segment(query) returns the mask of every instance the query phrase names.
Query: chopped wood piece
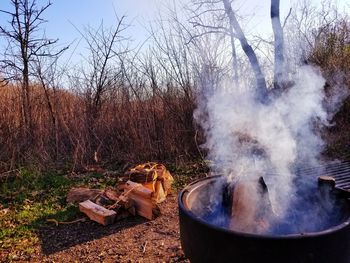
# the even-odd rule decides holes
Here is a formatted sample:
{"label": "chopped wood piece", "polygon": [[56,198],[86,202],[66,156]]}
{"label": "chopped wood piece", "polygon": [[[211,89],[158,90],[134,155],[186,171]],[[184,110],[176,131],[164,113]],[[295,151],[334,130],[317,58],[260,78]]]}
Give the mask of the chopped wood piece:
{"label": "chopped wood piece", "polygon": [[97,165],[87,165],[83,168],[87,171],[90,172],[94,172],[101,173],[105,172],[105,169],[102,168]]}
{"label": "chopped wood piece", "polygon": [[136,194],[133,191],[128,194],[128,196],[129,198],[134,201],[135,205],[136,212],[137,214],[150,220],[154,219],[157,215],[153,213],[153,210],[157,211],[157,206],[154,204],[152,199],[150,198],[145,198],[144,196]]}
{"label": "chopped wood piece", "polygon": [[255,218],[257,211],[257,207],[256,200],[257,196],[254,195],[256,191],[255,189],[255,185],[251,183],[244,182],[240,182],[235,184],[233,193],[232,198],[232,205],[230,227],[231,229],[235,230],[248,232],[254,229],[254,225],[256,224],[256,218]]}
{"label": "chopped wood piece", "polygon": [[151,199],[152,197],[152,191],[149,189],[145,187],[141,184],[136,183],[131,181],[127,181],[124,186],[125,190],[130,191],[134,194],[141,196],[147,199]]}
{"label": "chopped wood piece", "polygon": [[104,195],[111,200],[116,201],[120,200],[119,199],[120,194],[117,194],[119,193],[115,190],[111,188],[106,188],[104,191]]}
{"label": "chopped wood piece", "polygon": [[115,202],[104,195],[103,194],[99,195],[95,200],[89,200],[92,201],[99,205],[103,206],[107,206],[111,205]]}
{"label": "chopped wood piece", "polygon": [[332,188],[334,188],[336,184],[336,182],[334,178],[330,176],[324,175],[318,177],[318,183],[319,187],[323,185],[327,185]]}
{"label": "chopped wood piece", "polygon": [[133,205],[133,206],[127,209],[127,210],[131,215],[136,216],[136,214],[137,214],[135,205]]}
{"label": "chopped wood piece", "polygon": [[148,182],[143,184],[142,185],[153,192],[155,192],[156,186],[155,188],[156,181],[150,181],[152,182]]}
{"label": "chopped wood piece", "polygon": [[140,183],[153,192],[156,192],[155,183],[157,181],[161,181],[163,185],[163,188],[165,195],[169,194],[171,191],[171,186],[173,182],[173,178],[169,172],[164,165],[152,162],[148,162],[150,163],[141,164],[135,167],[128,170],[125,174],[124,181],[129,180],[135,182]]}
{"label": "chopped wood piece", "polygon": [[121,195],[119,198],[118,203],[126,210],[128,210],[130,208],[135,206],[135,205],[134,201],[127,196],[125,195]]}
{"label": "chopped wood piece", "polygon": [[125,174],[127,176],[129,180],[140,183],[145,184],[143,183],[151,182],[156,180],[158,175],[156,171],[154,170],[156,169],[158,165],[157,163],[150,162],[148,163],[138,165],[135,167],[128,170]]}
{"label": "chopped wood piece", "polygon": [[80,211],[84,213],[92,220],[104,225],[112,224],[114,221],[117,213],[115,211],[109,210],[92,202],[89,200],[79,203],[79,207]]}
{"label": "chopped wood piece", "polygon": [[103,193],[103,191],[98,189],[80,188],[72,188],[69,192],[67,196],[66,201],[69,203],[77,203],[82,202],[87,200],[91,200],[94,201],[97,197]]}
{"label": "chopped wood piece", "polygon": [[174,180],[169,171],[165,170],[164,171],[162,178],[161,176],[160,178],[162,182],[165,195],[167,195],[171,193],[171,187]]}
{"label": "chopped wood piece", "polygon": [[125,177],[127,179],[135,182],[142,183],[142,184],[156,180],[157,174],[153,171],[134,171],[130,172],[126,172]]}
{"label": "chopped wood piece", "polygon": [[267,218],[273,214],[271,203],[269,197],[267,186],[264,181],[262,177],[260,177],[259,180],[243,181],[235,183],[233,190],[231,193],[232,201],[230,227],[233,230],[254,233],[264,233],[269,228],[269,224]]}
{"label": "chopped wood piece", "polygon": [[162,182],[161,181],[157,181],[156,183],[156,187],[155,187],[156,189],[154,195],[154,199],[156,203],[160,203],[164,201],[165,201],[166,197],[166,195],[164,191]]}

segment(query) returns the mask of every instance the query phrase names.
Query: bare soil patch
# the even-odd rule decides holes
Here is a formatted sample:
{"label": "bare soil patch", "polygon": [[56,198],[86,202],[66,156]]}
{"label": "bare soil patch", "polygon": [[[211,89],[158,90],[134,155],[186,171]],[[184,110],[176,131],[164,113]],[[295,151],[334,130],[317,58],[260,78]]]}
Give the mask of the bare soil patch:
{"label": "bare soil patch", "polygon": [[42,244],[37,248],[38,253],[27,259],[28,261],[55,262],[160,262],[189,262],[185,257],[181,248],[178,220],[177,195],[171,195],[167,199],[161,206],[162,215],[151,222],[140,217],[130,218],[122,220],[112,225],[105,227],[91,221],[83,222],[78,222],[70,225],[48,226],[39,230],[39,236]]}

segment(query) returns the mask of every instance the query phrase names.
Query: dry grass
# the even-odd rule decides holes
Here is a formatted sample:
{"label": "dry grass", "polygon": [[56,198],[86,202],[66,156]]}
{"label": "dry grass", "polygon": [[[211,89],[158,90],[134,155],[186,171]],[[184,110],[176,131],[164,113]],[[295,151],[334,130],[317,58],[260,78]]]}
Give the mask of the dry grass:
{"label": "dry grass", "polygon": [[194,158],[198,154],[194,139],[195,132],[192,120],[192,114],[194,107],[194,102],[192,98],[183,96],[181,93],[167,92],[135,99],[127,92],[105,94],[104,102],[97,115],[92,118],[87,105],[87,99],[83,96],[73,92],[62,90],[49,90],[49,99],[52,105],[52,113],[48,107],[47,98],[43,90],[38,84],[32,87],[32,106],[33,130],[30,134],[23,132],[23,128],[19,90],[16,86],[5,86],[0,91],[0,160],[2,164],[2,170],[12,170],[19,164],[28,163],[36,165],[46,165],[50,163],[72,163],[72,169],[80,169],[89,164],[97,163],[103,165],[124,162],[134,162],[140,160],[162,160],[180,158],[189,159]]}

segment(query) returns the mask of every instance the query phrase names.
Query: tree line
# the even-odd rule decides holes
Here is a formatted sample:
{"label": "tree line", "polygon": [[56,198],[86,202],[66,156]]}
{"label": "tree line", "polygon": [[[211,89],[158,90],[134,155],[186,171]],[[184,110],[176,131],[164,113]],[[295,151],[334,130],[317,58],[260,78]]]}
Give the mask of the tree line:
{"label": "tree line", "polygon": [[[203,89],[213,89],[227,81],[231,85],[253,87],[258,102],[267,103],[270,96],[276,96],[291,83],[288,74],[297,63],[311,63],[320,66],[327,80],[329,92],[340,83],[349,84],[349,18],[329,1],[324,2],[318,10],[306,1],[297,3],[284,18],[280,17],[280,0],[270,0],[270,21],[273,35],[264,37],[247,35],[244,22],[233,2],[228,0],[193,0],[178,14],[175,8],[165,17],[160,17],[149,29],[150,39],[147,47],[135,45],[126,33],[130,25],[125,16],[117,17],[114,25],[106,26],[102,23],[96,27],[76,29],[86,44],[88,52],[81,66],[70,67],[60,61],[61,55],[71,47],[58,48],[59,39],[49,39],[44,35],[45,13],[48,8],[56,8],[50,1],[41,6],[37,0],[10,0],[12,10],[0,10],[8,18],[8,22],[0,25],[0,36],[5,44],[0,55],[0,169],[6,171],[24,164],[33,164],[43,168],[49,165],[68,165],[72,170],[83,169],[92,164],[109,165],[148,160],[170,160],[179,162],[203,157],[199,146],[203,141],[201,130],[193,121],[193,113],[196,107],[196,99]],[[340,144],[349,138],[342,132],[345,127],[334,126],[328,135]],[[347,125],[348,101],[344,109],[337,117],[343,125]],[[341,133],[343,137],[335,136],[334,132]]]}

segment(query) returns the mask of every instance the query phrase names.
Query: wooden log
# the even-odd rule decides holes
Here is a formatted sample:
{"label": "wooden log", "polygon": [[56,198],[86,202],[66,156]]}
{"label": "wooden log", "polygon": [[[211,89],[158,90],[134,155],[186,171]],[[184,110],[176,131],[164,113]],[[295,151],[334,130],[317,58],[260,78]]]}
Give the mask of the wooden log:
{"label": "wooden log", "polygon": [[256,201],[256,195],[255,197],[256,189],[249,183],[244,182],[240,182],[235,184],[234,189],[232,196],[232,203],[230,225],[230,229],[239,231],[248,232],[252,232],[256,223],[256,219],[255,218],[257,206]]}
{"label": "wooden log", "polygon": [[116,202],[115,201],[110,199],[104,195],[103,194],[99,195],[95,200],[89,200],[92,201],[97,204],[101,206],[107,206],[111,205]]}
{"label": "wooden log", "polygon": [[171,193],[171,191],[172,185],[174,180],[169,171],[166,170],[165,169],[161,178],[162,184],[164,191],[165,195],[167,195]]}
{"label": "wooden log", "polygon": [[334,188],[336,184],[336,182],[334,178],[334,177],[329,176],[325,175],[323,175],[318,177],[318,186],[321,187],[325,186],[326,185],[330,188]]}
{"label": "wooden log", "polygon": [[98,189],[92,189],[80,187],[76,188],[72,188],[67,195],[66,201],[69,203],[77,203],[82,202],[88,200],[92,200],[92,201],[96,200],[97,197],[103,193],[103,191]]}
{"label": "wooden log", "polygon": [[165,195],[169,194],[171,191],[171,186],[174,180],[169,172],[163,164],[159,164],[152,162],[148,162],[150,163],[141,164],[133,168],[128,170],[125,174],[123,182],[125,182],[128,180],[136,183],[140,183],[147,188],[153,192],[156,192],[156,181],[160,180],[162,183],[162,185]]}
{"label": "wooden log", "polygon": [[131,181],[144,184],[144,183],[151,182],[155,180],[156,180],[157,174],[153,171],[131,171],[125,173],[125,177],[127,180],[131,180]]}
{"label": "wooden log", "polygon": [[124,191],[123,195],[130,199],[134,202],[134,206],[137,214],[150,220],[154,219],[155,217],[155,212],[157,209],[157,207],[153,199],[153,192],[147,188],[140,184],[129,181],[124,185]]}
{"label": "wooden log", "polygon": [[166,197],[166,195],[164,191],[162,182],[160,181],[156,181],[155,186],[155,192],[153,196],[154,199],[156,203],[160,203],[164,201],[165,201]]}
{"label": "wooden log", "polygon": [[153,192],[157,191],[156,190],[156,181],[152,181],[142,184],[143,186],[147,188]]}
{"label": "wooden log", "polygon": [[133,192],[131,192],[128,196],[130,199],[134,201],[135,205],[135,209],[137,214],[150,220],[154,219],[155,217],[153,213],[153,209],[156,208],[156,207],[151,198],[145,198],[144,196],[136,194]]}
{"label": "wooden log", "polygon": [[155,169],[158,165],[157,163],[150,162],[148,163],[141,164],[135,167],[128,170],[125,174],[128,179],[134,182],[142,183],[142,184],[150,182],[155,181],[158,175]]}
{"label": "wooden log", "polygon": [[134,201],[127,196],[126,195],[122,195],[119,197],[118,204],[119,204],[126,210],[128,210],[130,208],[135,206],[135,205]]}
{"label": "wooden log", "polygon": [[107,209],[94,203],[89,200],[79,203],[79,210],[84,213],[92,220],[101,224],[105,226],[114,223],[115,218],[117,213],[115,211]]}
{"label": "wooden log", "polygon": [[125,190],[123,191],[129,191],[135,194],[143,197],[147,199],[151,199],[152,198],[152,194],[153,192],[149,189],[145,187],[141,184],[136,183],[129,180],[129,181],[126,182],[124,186],[123,186]]}
{"label": "wooden log", "polygon": [[255,233],[263,233],[267,231],[269,227],[269,219],[273,214],[273,212],[268,193],[267,187],[262,177],[260,177],[258,181],[244,181],[236,183],[232,192],[231,191],[232,197],[231,195],[232,200],[230,212],[231,217],[230,222],[230,229],[244,232]]}
{"label": "wooden log", "polygon": [[111,200],[116,201],[120,200],[119,199],[120,194],[115,190],[111,188],[107,188],[105,189],[103,194],[108,198]]}

